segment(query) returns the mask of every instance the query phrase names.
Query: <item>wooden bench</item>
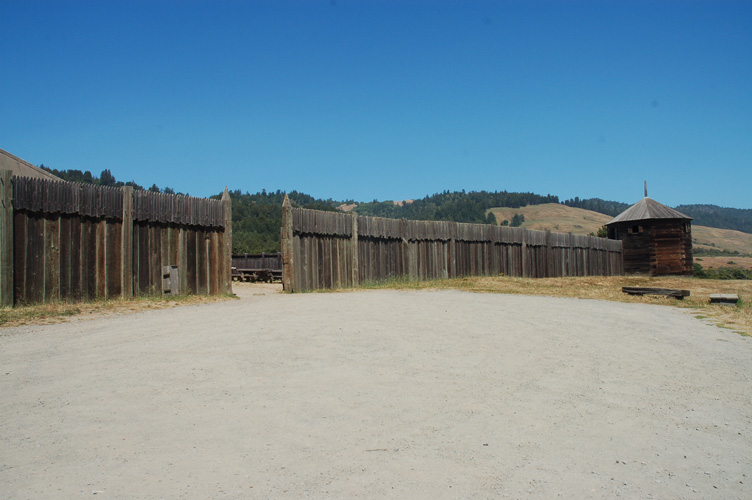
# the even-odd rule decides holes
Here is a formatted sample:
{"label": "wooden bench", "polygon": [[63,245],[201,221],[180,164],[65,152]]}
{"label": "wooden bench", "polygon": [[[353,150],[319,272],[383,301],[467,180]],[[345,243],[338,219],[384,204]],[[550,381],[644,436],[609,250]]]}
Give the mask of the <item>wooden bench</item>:
{"label": "wooden bench", "polygon": [[710,294],[710,304],[716,304],[737,305],[739,298],[737,294]]}
{"label": "wooden bench", "polygon": [[622,292],[627,294],[640,296],[645,295],[658,295],[667,296],[682,300],[686,297],[690,296],[690,291],[688,290],[657,288],[631,287],[622,287]]}

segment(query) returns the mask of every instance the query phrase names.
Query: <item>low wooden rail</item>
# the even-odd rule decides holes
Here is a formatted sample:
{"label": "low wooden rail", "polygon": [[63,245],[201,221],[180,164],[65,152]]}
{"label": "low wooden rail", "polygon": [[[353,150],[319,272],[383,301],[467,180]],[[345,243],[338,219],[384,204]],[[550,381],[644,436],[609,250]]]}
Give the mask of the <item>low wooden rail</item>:
{"label": "low wooden rail", "polygon": [[0,303],[5,306],[56,301],[73,301],[158,294],[162,293],[162,267],[176,265],[180,278],[180,293],[214,294],[231,292],[231,203],[226,189],[222,200],[203,199],[134,190],[130,187],[116,188],[11,176],[10,171],[2,171],[0,177]]}
{"label": "low wooden rail", "polygon": [[593,237],[496,226],[446,222],[400,220],[293,208],[287,199],[283,207],[282,248],[284,289],[288,291],[303,291],[324,288],[357,287],[361,282],[403,276],[416,280],[470,276],[501,275],[532,277],[584,276],[591,275],[619,275],[623,273],[621,241]]}

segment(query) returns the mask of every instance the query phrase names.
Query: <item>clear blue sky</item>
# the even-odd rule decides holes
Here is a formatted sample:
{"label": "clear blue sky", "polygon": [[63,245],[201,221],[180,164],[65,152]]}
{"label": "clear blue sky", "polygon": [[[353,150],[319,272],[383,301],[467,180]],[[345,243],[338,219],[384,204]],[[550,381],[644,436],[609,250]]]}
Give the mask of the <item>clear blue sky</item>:
{"label": "clear blue sky", "polygon": [[647,178],[650,196],[664,204],[705,203],[752,209],[752,1],[450,1],[370,0],[226,1],[68,1],[0,0],[0,147],[37,165],[99,172],[108,167],[117,178],[208,197],[227,187],[247,191],[295,189],[318,197],[362,201],[417,198],[445,190],[508,190],[637,202]]}

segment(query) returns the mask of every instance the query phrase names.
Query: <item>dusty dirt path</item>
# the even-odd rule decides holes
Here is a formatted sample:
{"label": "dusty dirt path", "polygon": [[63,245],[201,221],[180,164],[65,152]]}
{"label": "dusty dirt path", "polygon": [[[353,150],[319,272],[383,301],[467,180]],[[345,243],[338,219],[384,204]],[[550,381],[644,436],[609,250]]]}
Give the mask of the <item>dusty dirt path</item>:
{"label": "dusty dirt path", "polygon": [[425,291],[367,291],[350,293],[282,295],[273,287],[236,287],[240,300],[47,325],[0,329],[0,498],[557,498],[751,498],[752,394],[750,383],[752,340],[698,320],[688,311],[666,307],[555,298]]}

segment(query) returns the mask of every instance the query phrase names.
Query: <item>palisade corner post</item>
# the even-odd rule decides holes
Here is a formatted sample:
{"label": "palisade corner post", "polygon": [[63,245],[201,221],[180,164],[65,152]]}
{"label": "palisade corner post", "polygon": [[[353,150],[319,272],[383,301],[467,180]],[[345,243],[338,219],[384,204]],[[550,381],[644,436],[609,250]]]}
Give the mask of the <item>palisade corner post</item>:
{"label": "palisade corner post", "polygon": [[0,307],[6,306],[11,308],[14,304],[13,287],[14,278],[13,273],[13,217],[12,194],[12,171],[3,169],[0,173]]}
{"label": "palisade corner post", "polygon": [[122,186],[123,198],[122,220],[121,233],[121,293],[123,298],[129,298],[133,296],[133,186]]}
{"label": "palisade corner post", "polygon": [[286,194],[283,202],[282,209],[281,247],[283,274],[283,291],[290,293],[295,292],[294,275],[295,277],[293,249],[293,211],[291,203],[287,194]]}
{"label": "palisade corner post", "polygon": [[232,292],[232,203],[227,186],[225,187],[221,200],[224,206],[224,228],[221,269],[222,281],[221,287],[224,293],[231,294]]}

